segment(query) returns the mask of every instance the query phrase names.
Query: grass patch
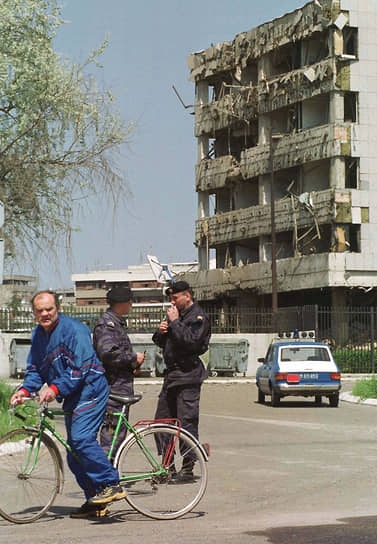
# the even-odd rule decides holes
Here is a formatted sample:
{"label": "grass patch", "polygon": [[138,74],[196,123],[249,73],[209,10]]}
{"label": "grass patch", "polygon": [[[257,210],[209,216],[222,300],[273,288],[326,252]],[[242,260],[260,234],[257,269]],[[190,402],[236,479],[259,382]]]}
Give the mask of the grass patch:
{"label": "grass patch", "polygon": [[38,404],[34,402],[29,402],[16,408],[17,412],[22,414],[26,419],[24,422],[7,412],[10,408],[9,400],[15,389],[4,381],[0,381],[0,437],[12,429],[19,428],[23,425],[34,425],[37,423],[38,419],[36,412]]}
{"label": "grass patch", "polygon": [[10,430],[9,423],[9,418],[8,409],[10,408],[9,401],[14,389],[3,381],[0,381],[0,435],[4,434]]}
{"label": "grass patch", "polygon": [[372,378],[367,379],[363,379],[356,382],[352,390],[352,394],[359,397],[362,401],[369,398],[377,398],[377,378],[373,376]]}

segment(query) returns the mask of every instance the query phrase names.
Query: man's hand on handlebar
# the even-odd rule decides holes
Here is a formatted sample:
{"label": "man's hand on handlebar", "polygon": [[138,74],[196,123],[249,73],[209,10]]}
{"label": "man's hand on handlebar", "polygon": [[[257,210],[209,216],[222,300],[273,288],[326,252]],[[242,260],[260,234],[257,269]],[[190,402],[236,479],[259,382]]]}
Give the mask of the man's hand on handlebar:
{"label": "man's hand on handlebar", "polygon": [[46,402],[48,403],[54,401],[56,397],[56,395],[53,389],[49,387],[47,387],[47,388],[41,391],[39,399],[40,404]]}
{"label": "man's hand on handlebar", "polygon": [[13,394],[11,398],[10,399],[10,403],[12,406],[16,406],[22,404],[23,404],[24,401],[26,397],[25,392],[20,390]]}

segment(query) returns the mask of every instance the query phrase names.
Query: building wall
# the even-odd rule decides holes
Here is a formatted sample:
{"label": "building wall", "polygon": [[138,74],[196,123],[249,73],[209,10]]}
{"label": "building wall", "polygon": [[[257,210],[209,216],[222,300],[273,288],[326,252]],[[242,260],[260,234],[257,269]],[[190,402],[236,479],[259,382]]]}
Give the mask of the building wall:
{"label": "building wall", "polygon": [[[373,0],[322,0],[308,3],[302,8],[236,36],[232,42],[224,42],[188,57],[191,78],[195,83],[195,134],[198,140],[198,162],[196,168],[196,187],[198,194],[198,216],[195,239],[199,256],[199,273],[186,275],[199,298],[214,299],[227,295],[237,297],[242,289],[261,296],[272,292],[271,269],[271,188],[273,182],[275,203],[274,222],[276,231],[278,290],[285,293],[308,289],[345,289],[377,287],[376,251],[377,215],[375,203],[377,195],[376,145],[377,83],[377,3]],[[210,254],[216,253],[216,270],[209,270]],[[213,214],[208,203],[214,198],[215,209]]]}

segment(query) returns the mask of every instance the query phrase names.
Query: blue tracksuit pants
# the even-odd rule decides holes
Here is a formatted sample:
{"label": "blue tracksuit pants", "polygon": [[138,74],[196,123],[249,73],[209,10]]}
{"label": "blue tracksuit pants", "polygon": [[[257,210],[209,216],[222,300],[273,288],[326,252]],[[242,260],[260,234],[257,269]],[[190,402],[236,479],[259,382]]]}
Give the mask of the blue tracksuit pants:
{"label": "blue tracksuit pants", "polygon": [[97,436],[98,430],[103,421],[108,397],[108,390],[104,389],[96,398],[82,402],[79,401],[73,410],[72,414],[65,416],[65,421],[67,433],[67,442],[77,454],[80,460],[79,462],[72,454],[68,453],[67,458],[69,467],[75,476],[79,486],[83,489],[87,499],[97,493],[104,485],[113,485],[119,483],[119,476],[118,472],[111,464],[103,450],[97,441]]}

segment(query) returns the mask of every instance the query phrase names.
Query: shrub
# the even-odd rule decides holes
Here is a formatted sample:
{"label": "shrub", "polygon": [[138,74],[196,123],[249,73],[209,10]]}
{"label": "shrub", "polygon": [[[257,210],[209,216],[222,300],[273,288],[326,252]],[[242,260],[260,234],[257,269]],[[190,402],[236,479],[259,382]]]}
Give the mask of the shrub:
{"label": "shrub", "polygon": [[18,406],[16,410],[27,418],[24,423],[7,412],[10,408],[9,401],[14,389],[4,381],[0,381],[0,437],[14,428],[19,428],[22,424],[33,425],[37,423],[38,419],[36,412],[36,407],[39,405],[34,402],[29,402],[23,405]]}
{"label": "shrub", "polygon": [[363,400],[369,398],[377,398],[377,378],[373,376],[372,378],[368,379],[364,379],[357,381],[352,390],[352,394],[359,397]]}

